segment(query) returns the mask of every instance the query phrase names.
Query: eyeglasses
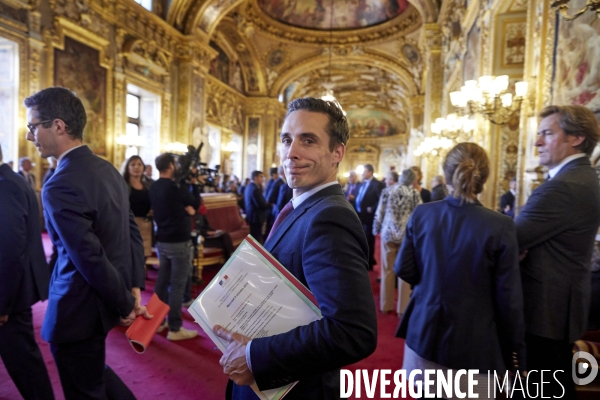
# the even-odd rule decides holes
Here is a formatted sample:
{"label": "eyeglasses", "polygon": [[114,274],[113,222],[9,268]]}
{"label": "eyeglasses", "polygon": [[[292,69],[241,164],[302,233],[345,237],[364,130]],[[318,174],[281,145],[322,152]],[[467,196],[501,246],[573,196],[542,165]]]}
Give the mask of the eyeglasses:
{"label": "eyeglasses", "polygon": [[47,120],[29,124],[26,125],[28,129],[28,132],[32,133],[30,134],[35,134],[35,131],[38,126],[42,124],[43,124],[54,121],[52,120],[54,119],[49,119],[51,120]]}

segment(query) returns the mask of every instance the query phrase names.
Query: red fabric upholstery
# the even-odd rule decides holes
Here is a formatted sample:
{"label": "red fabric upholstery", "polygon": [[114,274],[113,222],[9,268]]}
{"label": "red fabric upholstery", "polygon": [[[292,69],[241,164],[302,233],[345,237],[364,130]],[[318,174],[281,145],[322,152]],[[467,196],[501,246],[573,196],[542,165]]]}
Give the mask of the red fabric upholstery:
{"label": "red fabric upholstery", "polygon": [[206,206],[206,217],[211,227],[217,230],[222,230],[230,234],[234,246],[237,246],[249,233],[249,228],[241,216],[235,196],[230,194],[216,194],[203,194],[203,199]]}

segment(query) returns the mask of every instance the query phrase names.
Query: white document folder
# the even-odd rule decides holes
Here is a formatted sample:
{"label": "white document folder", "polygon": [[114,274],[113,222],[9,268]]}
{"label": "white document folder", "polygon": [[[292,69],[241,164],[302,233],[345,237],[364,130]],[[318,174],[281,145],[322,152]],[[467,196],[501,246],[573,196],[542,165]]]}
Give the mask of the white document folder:
{"label": "white document folder", "polygon": [[[218,324],[233,332],[238,332],[253,339],[287,332],[298,326],[306,325],[322,317],[314,295],[288,271],[252,237],[248,236],[241,244],[223,267],[189,308],[190,313],[203,330],[223,353],[229,343],[214,334],[212,330],[213,326]],[[253,388],[260,399],[279,400],[294,386],[295,382],[279,388],[260,392],[255,384]]]}

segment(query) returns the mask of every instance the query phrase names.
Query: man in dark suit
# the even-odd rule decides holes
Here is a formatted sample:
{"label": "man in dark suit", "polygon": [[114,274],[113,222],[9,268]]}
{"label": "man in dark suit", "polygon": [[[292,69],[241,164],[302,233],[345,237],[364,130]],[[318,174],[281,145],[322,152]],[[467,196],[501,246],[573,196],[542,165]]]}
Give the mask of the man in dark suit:
{"label": "man in dark suit", "polygon": [[215,332],[230,343],[221,360],[224,371],[235,383],[229,383],[229,399],[257,399],[248,385],[255,382],[260,390],[272,389],[296,381],[297,385],[286,395],[286,399],[327,399],[340,398],[340,368],[363,359],[375,350],[377,337],[376,311],[366,269],[368,249],[357,215],[345,198],[336,178],[339,164],[343,158],[349,134],[346,118],[336,103],[309,98],[291,101],[281,132],[281,159],[285,169],[288,184],[295,191],[291,207],[281,213],[265,246],[290,272],[312,291],[319,305],[323,318],[308,325],[298,327],[286,333],[252,340],[238,333],[232,333],[219,326],[214,327]]}
{"label": "man in dark suit", "polygon": [[344,188],[344,194],[349,203],[356,209],[356,198],[359,192],[361,184],[358,180],[358,177],[355,171],[349,171],[348,181]]}
{"label": "man in dark suit", "polygon": [[42,337],[48,341],[58,369],[66,399],[104,399],[108,398],[130,399],[135,397],[119,378],[105,363],[105,339],[109,330],[119,323],[128,326],[140,313],[148,317],[144,306],[140,305],[139,289],[144,285],[144,255],[141,237],[129,207],[128,189],[121,175],[110,163],[94,155],[88,147],[82,144],[83,129],[86,123],[85,109],[74,93],[64,88],[52,87],[43,90],[25,99],[28,123],[27,140],[32,141],[43,158],[54,157],[58,160],[58,166],[52,177],[45,184],[42,197],[48,233],[59,254],[51,279],[48,305],[42,329]]}
{"label": "man in dark suit", "polygon": [[445,179],[442,175],[438,175],[433,178],[432,182],[431,201],[438,201],[443,199],[448,196],[448,191]]}
{"label": "man in dark suit", "polygon": [[32,188],[7,165],[2,163],[2,152],[0,147],[0,222],[0,288],[0,355],[9,374],[24,399],[55,399],[47,370],[41,353],[34,337],[31,305],[47,298],[50,271],[45,259],[41,236],[38,201]]}
{"label": "man in dark suit", "polygon": [[273,175],[273,168],[271,168],[271,176],[276,178],[270,187],[267,183],[267,188],[265,192],[265,200],[271,205],[272,209],[268,214],[267,219],[267,227],[265,235],[268,236],[279,211],[276,206],[279,194],[280,188],[285,184],[283,168],[281,166],[275,170],[277,172]]}
{"label": "man in dark suit", "polygon": [[35,191],[36,188],[36,181],[35,176],[32,171],[33,165],[29,157],[21,157],[19,160],[19,173],[28,183]]}
{"label": "man in dark suit", "polygon": [[264,197],[267,199],[272,187],[277,181],[279,178],[278,172],[278,168],[277,167],[273,167],[269,169],[270,178],[267,182],[265,186]]}
{"label": "man in dark suit", "polygon": [[588,109],[582,106],[550,106],[541,111],[536,144],[539,151],[540,163],[548,168],[550,179],[535,189],[515,221],[520,251],[526,252],[521,263],[521,271],[524,297],[528,370],[553,370],[560,385],[552,378],[544,389],[544,395],[549,397],[576,398],[575,389],[571,374],[572,345],[585,332],[590,304],[590,267],[595,235],[600,224],[600,191],[596,174],[590,165],[589,157],[600,137],[600,129],[595,115]]}
{"label": "man in dark suit", "polygon": [[260,171],[253,171],[251,175],[252,182],[248,185],[244,191],[244,200],[245,204],[246,220],[250,227],[250,233],[255,239],[261,243],[265,242],[263,239],[262,228],[266,218],[267,210],[271,210],[271,205],[267,203],[262,193],[262,183],[264,179],[264,174]]}
{"label": "man in dark suit", "polygon": [[277,201],[274,207],[273,211],[276,216],[282,211],[285,206],[293,197],[293,189],[288,186],[287,182],[280,186]]}
{"label": "man in dark suit", "polygon": [[365,163],[363,173],[363,180],[356,198],[356,209],[363,227],[367,240],[369,251],[369,261],[367,269],[371,271],[376,263],[374,256],[375,247],[374,249],[375,238],[372,233],[373,222],[376,209],[378,205],[381,192],[384,186],[383,182],[378,181],[373,175],[374,171],[373,166]]}
{"label": "man in dark suit", "polygon": [[514,219],[515,196],[516,194],[516,177],[513,177],[509,183],[509,190],[501,196],[500,203],[501,213],[509,216]]}

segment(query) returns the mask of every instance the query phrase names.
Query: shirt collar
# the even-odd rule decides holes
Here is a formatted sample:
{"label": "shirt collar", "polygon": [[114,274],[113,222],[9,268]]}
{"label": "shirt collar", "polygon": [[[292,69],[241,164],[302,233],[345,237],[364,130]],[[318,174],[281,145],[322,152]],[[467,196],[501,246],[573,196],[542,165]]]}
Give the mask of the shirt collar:
{"label": "shirt collar", "polygon": [[549,177],[552,178],[568,163],[573,160],[587,156],[585,153],[578,153],[573,155],[572,155],[565,158],[563,160],[560,164],[553,168],[548,171]]}
{"label": "shirt collar", "polygon": [[58,157],[57,161],[57,165],[60,164],[61,161],[65,156],[66,155],[72,151],[80,147],[84,146],[84,144],[81,144],[81,145],[74,147],[64,152]]}
{"label": "shirt collar", "polygon": [[302,203],[314,194],[320,191],[321,190],[333,185],[337,184],[339,185],[340,184],[336,181],[332,181],[321,185],[314,188],[309,191],[302,194],[296,198],[292,198],[293,207],[295,208],[299,207]]}

